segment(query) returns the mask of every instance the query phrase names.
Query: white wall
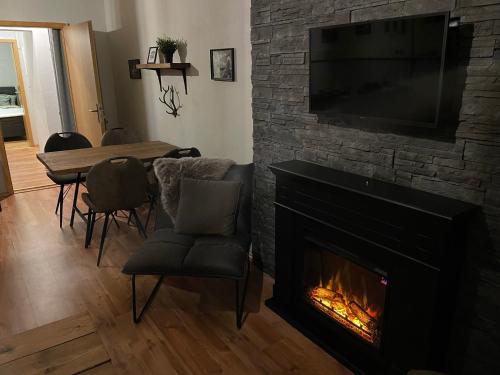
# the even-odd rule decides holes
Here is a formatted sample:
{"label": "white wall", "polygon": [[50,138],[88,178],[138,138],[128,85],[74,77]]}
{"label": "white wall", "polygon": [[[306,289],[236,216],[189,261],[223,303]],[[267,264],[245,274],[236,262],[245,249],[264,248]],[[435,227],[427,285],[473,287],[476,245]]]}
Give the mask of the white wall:
{"label": "white wall", "polygon": [[17,79],[15,67],[10,43],[0,43],[0,87],[17,87]]}
{"label": "white wall", "polygon": [[[115,31],[109,30],[109,43],[112,59],[119,121],[122,126],[132,127],[145,138],[162,140],[181,146],[197,146],[204,156],[232,158],[238,162],[250,162],[252,158],[251,72],[250,15],[250,0],[123,0],[119,2],[113,1],[111,7],[108,3],[107,12],[108,24],[112,23]],[[164,34],[185,39],[188,44],[188,53],[186,61],[192,64],[188,79],[188,96],[185,95],[181,76],[163,77],[164,84],[174,84],[178,90],[183,107],[180,111],[180,117],[175,118],[165,113],[165,106],[159,102],[159,87],[155,73],[151,71],[142,71],[143,80],[129,80],[127,59],[139,58],[144,61],[149,47],[155,45],[155,38]],[[236,82],[218,82],[210,80],[210,65],[209,52],[210,48],[235,48],[236,60]],[[176,53],[175,59],[180,59]]]}
{"label": "white wall", "polygon": [[100,31],[106,31],[106,18],[104,8],[104,2],[109,0],[0,0],[0,18],[3,20],[49,22],[75,23],[92,20],[94,29]]}

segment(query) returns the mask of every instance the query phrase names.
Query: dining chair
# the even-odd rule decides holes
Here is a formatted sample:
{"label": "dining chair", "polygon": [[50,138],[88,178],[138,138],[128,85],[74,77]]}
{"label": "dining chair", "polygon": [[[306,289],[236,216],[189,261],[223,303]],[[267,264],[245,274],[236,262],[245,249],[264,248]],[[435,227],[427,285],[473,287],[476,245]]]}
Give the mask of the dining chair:
{"label": "dining chair", "polygon": [[128,211],[134,219],[139,232],[145,237],[147,237],[141,222],[137,214],[136,209],[142,205],[146,196],[146,170],[143,164],[139,159],[132,157],[117,157],[105,160],[93,166],[88,173],[86,183],[88,192],[82,194],[82,199],[88,207],[87,222],[87,229],[85,241],[85,247],[88,248],[92,240],[93,232],[96,219],[96,214],[100,213],[104,214],[104,220],[97,263],[99,267],[103,253],[105,240],[110,222],[110,216],[117,211]]}
{"label": "dining chair", "polygon": [[122,127],[116,127],[106,131],[103,136],[101,140],[101,146],[117,145],[124,144],[134,143],[138,141],[136,137],[132,133],[126,129]]}
{"label": "dining chair", "polygon": [[[148,178],[147,193],[148,199],[150,204],[145,225],[145,230],[147,230],[152,212],[155,207],[157,203],[159,192],[159,186],[154,171],[151,167],[148,171],[147,180]],[[172,158],[179,159],[185,157],[201,157],[201,153],[195,146],[190,148],[181,148],[172,150],[165,154],[162,158]]]}
{"label": "dining chair", "polygon": [[[87,148],[91,148],[92,145],[88,139],[82,134],[74,132],[59,132],[51,135],[48,139],[44,147],[44,153]],[[79,179],[77,173],[73,173],[61,175],[57,175],[48,170],[47,175],[55,184],[59,185],[60,189],[55,212],[57,214],[59,211],[59,219],[60,227],[62,227],[63,213],[63,205],[65,196],[69,192],[71,185],[75,184],[75,191],[73,208],[75,205],[78,196],[79,184],[85,181],[85,175],[81,175]],[[72,227],[74,216],[74,208],[73,209],[70,224]],[[67,185],[68,187],[65,193],[64,189]]]}

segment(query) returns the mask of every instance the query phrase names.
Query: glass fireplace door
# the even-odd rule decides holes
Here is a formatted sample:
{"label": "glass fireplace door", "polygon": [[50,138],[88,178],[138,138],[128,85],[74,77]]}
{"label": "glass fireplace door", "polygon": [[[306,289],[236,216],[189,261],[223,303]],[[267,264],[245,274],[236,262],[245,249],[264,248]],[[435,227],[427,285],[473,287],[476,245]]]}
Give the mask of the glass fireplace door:
{"label": "glass fireplace door", "polygon": [[306,242],[307,247],[304,253],[303,297],[308,304],[359,337],[378,348],[380,344],[382,333],[382,325],[386,295],[387,279],[384,273],[369,267],[362,266],[335,252],[311,242]]}

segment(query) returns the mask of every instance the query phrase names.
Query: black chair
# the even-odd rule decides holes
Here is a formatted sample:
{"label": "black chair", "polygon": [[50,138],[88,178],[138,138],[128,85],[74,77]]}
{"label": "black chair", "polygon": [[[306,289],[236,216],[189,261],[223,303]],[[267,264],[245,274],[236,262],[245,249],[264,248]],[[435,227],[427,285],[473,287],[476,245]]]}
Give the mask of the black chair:
{"label": "black chair", "polygon": [[[92,145],[88,139],[81,134],[74,132],[61,132],[52,134],[47,141],[44,148],[44,152],[52,152],[76,149],[91,148]],[[63,204],[65,196],[64,188],[68,185],[76,184],[73,204],[73,208],[70,222],[70,226],[73,226],[76,202],[78,196],[79,184],[85,180],[85,175],[79,177],[78,174],[74,173],[62,175],[55,175],[49,170],[46,175],[56,184],[60,186],[60,190],[55,212],[57,214],[59,210],[60,227],[62,227],[63,213]],[[68,189],[66,193],[69,191],[69,186]]]}
{"label": "black chair", "polygon": [[138,140],[131,132],[124,128],[120,127],[116,127],[106,131],[103,136],[101,140],[101,146],[118,145],[123,144],[136,143]]}
{"label": "black chair", "polygon": [[[150,203],[146,221],[145,226],[146,232],[148,227],[152,212],[156,205],[158,198],[159,193],[158,182],[154,173],[152,166],[149,168],[147,177],[148,179],[148,199]],[[189,148],[181,148],[172,150],[165,154],[162,158],[173,158],[178,159],[186,157],[201,157],[200,151],[194,147]]]}
{"label": "black chair", "polygon": [[103,213],[105,216],[100,244],[97,266],[99,266],[102,255],[109,222],[109,218],[114,212],[122,210],[130,212],[130,216],[134,218],[139,232],[145,237],[147,237],[135,209],[143,204],[146,193],[146,171],[141,161],[132,157],[119,157],[106,160],[99,163],[92,167],[87,176],[87,187],[88,193],[82,193],[82,199],[88,207],[87,231],[85,241],[86,249],[91,243],[97,213]]}
{"label": "black chair", "polygon": [[[179,234],[173,230],[171,220],[159,204],[157,210],[156,231],[150,236],[136,253],[131,256],[123,268],[122,272],[131,276],[132,292],[132,307],[133,321],[138,324],[144,312],[151,303],[166,275],[222,278],[234,280],[236,289],[236,317],[237,327],[241,329],[250,263],[248,254],[251,243],[251,216],[253,173],[253,164],[246,165],[235,165],[230,168],[223,180],[242,182],[236,225],[236,232],[233,236],[205,235],[200,236]],[[141,311],[137,314],[136,293],[136,275],[158,275],[159,279],[145,303]]]}

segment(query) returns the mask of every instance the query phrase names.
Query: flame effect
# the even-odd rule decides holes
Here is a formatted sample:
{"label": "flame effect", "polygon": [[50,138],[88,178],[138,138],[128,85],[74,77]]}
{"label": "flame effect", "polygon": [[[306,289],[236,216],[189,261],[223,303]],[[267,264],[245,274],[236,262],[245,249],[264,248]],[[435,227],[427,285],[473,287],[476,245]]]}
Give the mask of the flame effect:
{"label": "flame effect", "polygon": [[350,330],[370,343],[378,345],[380,338],[379,320],[381,316],[381,311],[375,306],[369,304],[369,299],[366,292],[366,285],[364,279],[362,281],[364,288],[362,295],[357,295],[351,292],[350,288],[342,284],[341,272],[337,272],[335,276],[333,276],[324,284],[321,279],[318,286],[310,288],[306,291],[307,299],[312,305]]}

